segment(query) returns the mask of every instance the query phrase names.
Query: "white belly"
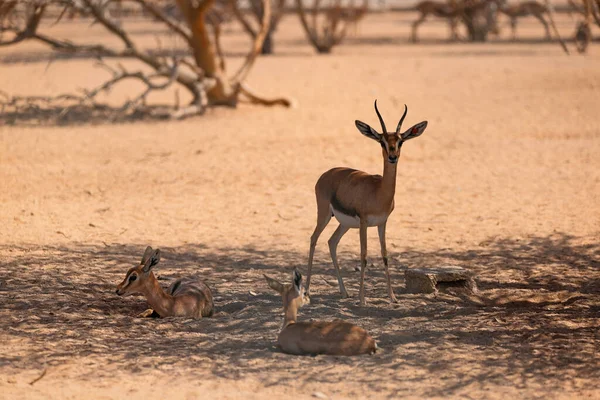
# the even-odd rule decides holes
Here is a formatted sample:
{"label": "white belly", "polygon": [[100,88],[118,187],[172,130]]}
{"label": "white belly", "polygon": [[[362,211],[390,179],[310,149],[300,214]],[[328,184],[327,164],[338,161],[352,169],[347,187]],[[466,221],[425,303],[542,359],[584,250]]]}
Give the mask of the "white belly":
{"label": "white belly", "polygon": [[[360,228],[360,220],[358,216],[351,216],[343,213],[337,210],[332,207],[330,207],[333,214],[340,224],[346,227],[353,228]],[[382,214],[384,215],[372,215],[367,218],[367,226],[370,227],[377,226],[381,225],[387,221],[388,215]]]}

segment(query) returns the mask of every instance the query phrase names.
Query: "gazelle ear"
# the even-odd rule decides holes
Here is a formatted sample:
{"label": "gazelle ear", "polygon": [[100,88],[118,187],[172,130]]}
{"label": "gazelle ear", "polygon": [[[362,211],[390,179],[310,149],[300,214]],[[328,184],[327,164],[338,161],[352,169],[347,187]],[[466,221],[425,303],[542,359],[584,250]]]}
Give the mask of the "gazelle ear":
{"label": "gazelle ear", "polygon": [[363,135],[376,141],[380,143],[382,136],[378,133],[371,127],[367,124],[361,121],[357,120],[355,120],[355,124],[358,129]]}
{"label": "gazelle ear", "polygon": [[295,268],[293,272],[293,276],[292,283],[294,288],[297,293],[301,293],[302,280],[302,276],[300,272],[296,269]]}
{"label": "gazelle ear", "polygon": [[156,250],[152,252],[150,256],[145,263],[143,268],[142,269],[143,273],[147,273],[156,265],[157,265],[160,260],[160,251],[161,250],[157,249]]}
{"label": "gazelle ear", "polygon": [[153,252],[153,251],[152,247],[148,246],[145,251],[141,260],[140,265],[145,265],[148,260],[152,254]]}
{"label": "gazelle ear", "polygon": [[405,132],[401,134],[401,137],[403,141],[404,141],[415,138],[419,136],[424,132],[426,128],[428,123],[427,121],[424,121],[417,124],[410,128]]}
{"label": "gazelle ear", "polygon": [[284,285],[282,284],[278,281],[268,276],[263,274],[268,284],[268,286],[277,292],[281,294],[283,294],[284,289]]}

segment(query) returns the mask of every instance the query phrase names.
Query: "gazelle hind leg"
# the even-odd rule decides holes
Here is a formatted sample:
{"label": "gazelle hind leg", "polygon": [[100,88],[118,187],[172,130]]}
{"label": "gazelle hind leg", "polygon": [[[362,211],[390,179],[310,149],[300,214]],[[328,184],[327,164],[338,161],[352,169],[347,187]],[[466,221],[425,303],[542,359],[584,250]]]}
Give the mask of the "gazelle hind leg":
{"label": "gazelle hind leg", "polygon": [[365,218],[361,218],[359,232],[360,230],[360,236],[361,258],[361,268],[360,285],[359,294],[360,302],[360,306],[365,306],[366,304],[364,290],[364,282],[366,267],[367,245],[367,222]]}
{"label": "gazelle hind leg", "polygon": [[545,28],[546,40],[550,40],[551,39],[551,35],[548,23],[546,21],[542,15],[535,15],[535,16]]}
{"label": "gazelle hind leg", "polygon": [[350,228],[344,226],[340,224],[331,237],[328,242],[330,253],[334,266],[336,270],[339,287],[342,298],[348,298],[349,296],[345,288],[341,275],[339,266],[337,260],[337,247],[339,242],[343,236]]}
{"label": "gazelle hind leg", "polygon": [[414,43],[418,42],[417,33],[418,26],[422,23],[423,23],[426,18],[426,14],[422,14],[421,17],[412,24],[412,28],[411,33],[410,40]]}
{"label": "gazelle hind leg", "polygon": [[387,280],[387,284],[388,294],[390,298],[391,302],[396,303],[398,302],[397,298],[395,297],[391,283],[391,279],[388,264],[388,259],[387,254],[385,234],[386,230],[386,224],[378,226],[378,232],[380,241],[381,249],[381,253],[385,269],[386,276]]}
{"label": "gazelle hind leg", "polygon": [[332,216],[330,206],[328,202],[323,201],[319,201],[317,196],[317,224],[313,233],[310,240],[310,246],[307,273],[306,287],[305,290],[307,295],[311,294],[310,293],[310,283],[313,260],[315,249],[318,239],[325,228],[329,222]]}
{"label": "gazelle hind leg", "polygon": [[512,33],[512,41],[516,41],[516,31],[517,21],[516,17],[512,17],[510,20],[511,29]]}
{"label": "gazelle hind leg", "polygon": [[457,30],[458,28],[458,22],[457,18],[453,17],[449,18],[449,24],[451,33],[450,34],[450,41],[453,42],[457,41],[459,38]]}

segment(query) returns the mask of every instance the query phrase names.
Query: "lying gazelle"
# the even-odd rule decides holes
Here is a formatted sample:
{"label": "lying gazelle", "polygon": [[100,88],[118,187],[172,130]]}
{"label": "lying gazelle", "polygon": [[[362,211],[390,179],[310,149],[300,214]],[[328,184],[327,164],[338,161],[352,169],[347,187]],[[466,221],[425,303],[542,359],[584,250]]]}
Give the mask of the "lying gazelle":
{"label": "lying gazelle", "polygon": [[362,328],[347,322],[339,320],[328,322],[321,321],[297,322],[297,311],[304,303],[308,304],[310,300],[305,294],[302,282],[302,275],[294,269],[291,284],[283,284],[274,279],[264,275],[269,286],[283,296],[284,323],[278,337],[278,344],[283,352],[296,355],[313,355],[320,354],[349,356],[363,354],[372,354],[376,352],[377,346],[374,339]]}
{"label": "lying gazelle", "polygon": [[379,235],[381,250],[387,281],[388,294],[392,302],[397,302],[391,285],[385,239],[386,222],[394,207],[397,165],[402,145],[405,141],[420,136],[427,127],[427,121],[420,122],[400,135],[400,130],[407,112],[407,105],[395,132],[388,132],[377,107],[377,101],[375,101],[375,110],[382,127],[382,135],[377,132],[367,124],[357,120],[355,122],[356,126],[362,134],[380,143],[384,162],[383,176],[370,174],[349,168],[334,168],[324,173],[317,182],[315,188],[317,204],[317,224],[310,240],[310,245],[306,291],[309,293],[312,264],[315,248],[318,238],[334,215],[340,224],[328,241],[331,256],[337,275],[340,292],[345,299],[348,295],[342,280],[336,254],[337,245],[344,234],[351,228],[359,228],[360,232],[361,257],[360,304],[365,306],[364,288],[367,248],[367,227],[377,226]]}
{"label": "lying gazelle", "polygon": [[116,293],[120,296],[140,293],[144,295],[151,308],[139,316],[179,317],[199,318],[212,316],[214,307],[212,294],[210,288],[202,281],[194,277],[187,277],[179,279],[172,283],[165,293],[152,271],[153,267],[160,261],[160,249],[153,250],[149,245],[145,251],[139,266],[129,269],[124,280],[117,287]]}

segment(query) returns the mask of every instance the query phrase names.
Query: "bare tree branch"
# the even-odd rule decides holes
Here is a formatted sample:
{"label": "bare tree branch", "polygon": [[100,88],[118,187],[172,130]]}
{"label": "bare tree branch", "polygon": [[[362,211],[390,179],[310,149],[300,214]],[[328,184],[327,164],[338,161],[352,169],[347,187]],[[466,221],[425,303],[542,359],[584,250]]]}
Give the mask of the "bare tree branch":
{"label": "bare tree branch", "polygon": [[600,1],[597,0],[594,4],[593,0],[584,0],[592,4],[591,5],[590,10],[591,8],[591,15],[592,15],[597,25],[600,27]]}
{"label": "bare tree branch", "polygon": [[124,43],[128,49],[134,49],[135,45],[124,30],[120,27],[118,22],[115,21],[105,12],[104,7],[99,7],[97,3],[93,0],[81,0],[89,9],[92,13],[93,17],[99,22],[107,29],[120,38]]}
{"label": "bare tree branch", "polygon": [[[321,4],[320,0],[315,0],[311,11],[312,23],[312,27],[309,23],[303,3],[303,0],[296,0],[297,11],[302,25],[308,38],[311,43],[319,53],[329,53],[333,47],[341,43],[346,35],[348,26],[353,20],[353,16],[361,12],[355,5],[349,6],[343,6],[341,0],[336,0],[326,8],[320,9]],[[319,26],[319,15],[323,14],[322,22]],[[365,8],[361,15],[366,13],[367,9]]]}
{"label": "bare tree branch", "polygon": [[153,16],[157,19],[166,24],[170,29],[178,34],[185,39],[188,44],[192,43],[191,42],[191,33],[187,27],[175,19],[170,17],[161,10],[156,6],[144,0],[130,0],[139,4]]}
{"label": "bare tree branch", "polygon": [[253,38],[257,37],[257,33],[249,22],[246,17],[238,7],[238,0],[230,0],[230,4],[231,4],[234,15],[241,24],[245,31]]}
{"label": "bare tree branch", "polygon": [[[226,71],[226,67],[224,53],[221,46],[220,38],[221,30],[220,26],[220,22],[213,17],[213,20],[211,24],[213,29],[213,34],[214,38],[215,46],[221,69]],[[210,14],[206,18],[211,19]]]}
{"label": "bare tree branch", "polygon": [[[318,51],[320,51],[321,45],[319,41],[318,35],[315,29],[309,25],[306,16],[306,15],[302,1],[304,0],[296,0],[297,11],[302,25],[307,35],[309,40]],[[313,13],[313,19],[316,27],[316,20],[317,22],[316,14],[318,11],[317,7],[318,7],[320,2],[316,1],[314,6]]]}
{"label": "bare tree branch", "polygon": [[119,65],[119,70],[115,70],[103,62],[100,62],[99,65],[113,73],[113,78],[105,82],[97,88],[90,91],[86,90],[84,92],[85,94],[84,101],[95,98],[100,93],[109,91],[118,83],[127,79],[133,79],[138,80],[146,85],[146,90],[132,101],[127,102],[123,108],[125,110],[147,98],[151,91],[159,90],[163,90],[171,86],[175,81],[178,74],[179,65],[175,59],[166,83],[158,84],[153,83],[152,80],[156,78],[163,78],[166,76],[157,73],[147,76],[142,71],[134,72],[128,72],[123,66]]}
{"label": "bare tree branch", "polygon": [[561,46],[567,55],[569,54],[569,51],[558,30],[554,21],[554,9],[553,5],[550,0],[545,0],[547,11],[548,9],[548,15],[550,22],[550,23]]}
{"label": "bare tree branch", "polygon": [[16,44],[22,41],[30,38],[35,36],[40,22],[43,15],[46,9],[47,4],[40,5],[33,5],[32,10],[29,15],[27,21],[25,29],[23,31],[19,31],[13,27],[0,28],[0,32],[7,31],[11,31],[15,33],[15,37],[11,40],[6,42],[0,42],[0,46],[6,46]]}
{"label": "bare tree branch", "polygon": [[263,43],[269,30],[271,21],[271,5],[270,0],[262,0],[263,14],[260,29],[254,40],[252,49],[247,56],[244,63],[233,77],[232,81],[234,85],[242,83],[246,77],[253,65],[262,48]]}
{"label": "bare tree branch", "polygon": [[[203,113],[208,105],[235,105],[241,93],[253,102],[268,105],[290,105],[289,101],[282,99],[264,100],[240,87],[257,58],[273,17],[270,0],[262,0],[264,9],[259,31],[244,62],[231,81],[227,78],[225,60],[221,43],[220,18],[210,13],[215,0],[176,0],[183,13],[187,26],[170,16],[156,4],[150,4],[150,0],[40,0],[30,5],[26,14],[15,23],[0,25],[0,33],[7,32],[11,34],[8,40],[0,41],[0,46],[7,46],[30,40],[41,42],[59,52],[85,54],[100,58],[100,65],[111,74],[110,78],[95,88],[83,91],[82,95],[37,96],[0,98],[0,108],[3,120],[7,115],[9,121],[33,121],[52,120],[63,123],[87,117],[101,121],[112,120],[134,119],[140,116],[150,116],[154,118],[182,118]],[[163,24],[172,32],[184,38],[188,46],[193,50],[194,62],[187,57],[167,58],[138,47],[121,22],[110,15],[109,6],[115,1],[135,3]],[[40,22],[52,5],[60,7],[55,24],[60,22],[66,13],[76,11],[90,16],[109,33],[117,37],[124,46],[114,46],[97,43],[77,43],[68,39],[54,37],[40,31]],[[97,102],[101,94],[107,94],[120,83],[128,80],[137,80],[145,87],[117,108]],[[176,99],[172,106],[149,104],[149,99],[153,92],[165,90],[178,85],[184,86],[192,96],[190,103],[180,107],[178,91],[175,87]],[[104,62],[102,58],[134,59],[151,68],[151,72],[130,72],[119,64],[116,68]],[[207,30],[207,19],[213,30],[211,38]],[[159,40],[158,47],[163,48]],[[5,4],[0,0],[0,7]]]}
{"label": "bare tree branch", "polygon": [[290,100],[283,98],[267,99],[260,97],[252,92],[245,84],[239,84],[240,92],[244,95],[249,99],[251,103],[255,104],[259,104],[267,106],[281,105],[285,107],[291,107],[292,103]]}

